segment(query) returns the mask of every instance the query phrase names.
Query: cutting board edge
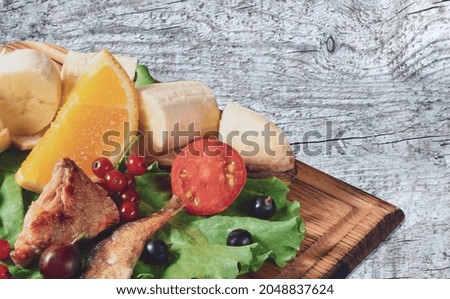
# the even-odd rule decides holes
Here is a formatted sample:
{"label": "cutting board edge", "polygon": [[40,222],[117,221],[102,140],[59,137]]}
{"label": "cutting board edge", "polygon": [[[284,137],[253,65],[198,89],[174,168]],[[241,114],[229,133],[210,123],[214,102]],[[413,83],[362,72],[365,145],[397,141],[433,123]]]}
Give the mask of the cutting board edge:
{"label": "cutting board edge", "polygon": [[345,255],[340,262],[333,267],[323,278],[328,279],[340,279],[345,278],[368,256],[390,235],[397,229],[398,229],[400,224],[404,221],[405,217],[403,210],[396,208],[393,212],[389,213],[368,233],[364,239],[363,239]]}
{"label": "cutting board edge", "polygon": [[[352,190],[357,194],[364,197],[365,199],[369,199],[382,205],[382,208],[389,211],[399,209],[397,206],[363,190],[356,187],[348,183],[325,172],[301,161],[296,159],[295,161],[297,169],[304,168],[314,173],[318,173],[322,176],[327,177],[331,183],[335,184],[340,185],[340,190],[343,187]],[[297,170],[296,176],[292,179],[295,180],[303,181],[300,172]]]}

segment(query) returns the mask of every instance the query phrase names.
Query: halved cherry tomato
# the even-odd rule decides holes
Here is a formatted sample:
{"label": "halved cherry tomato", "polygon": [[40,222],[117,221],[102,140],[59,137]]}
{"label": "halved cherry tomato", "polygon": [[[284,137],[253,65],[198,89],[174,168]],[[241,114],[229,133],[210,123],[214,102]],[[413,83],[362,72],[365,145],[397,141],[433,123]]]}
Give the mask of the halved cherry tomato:
{"label": "halved cherry tomato", "polygon": [[186,211],[196,215],[207,215],[219,213],[228,208],[237,197],[241,191],[245,183],[247,175],[246,169],[242,158],[237,151],[230,146],[221,142],[214,138],[200,139],[189,144],[179,153],[172,166],[171,177],[172,192],[184,201]]}

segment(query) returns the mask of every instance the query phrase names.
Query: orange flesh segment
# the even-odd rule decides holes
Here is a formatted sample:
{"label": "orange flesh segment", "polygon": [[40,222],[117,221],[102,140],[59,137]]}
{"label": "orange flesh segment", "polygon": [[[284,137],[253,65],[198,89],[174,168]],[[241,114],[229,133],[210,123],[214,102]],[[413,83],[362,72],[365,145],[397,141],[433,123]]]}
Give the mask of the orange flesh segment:
{"label": "orange flesh segment", "polygon": [[[97,157],[106,155],[106,151],[117,150],[110,158],[113,164],[117,162],[131,136],[125,136],[127,126],[130,131],[137,131],[138,117],[137,98],[133,83],[122,68],[109,52],[103,50],[93,59],[85,72],[81,76],[76,85],[67,98],[66,102],[59,112],[51,127],[45,134],[24,162],[16,175],[16,182],[26,189],[36,192],[42,192],[43,187],[49,182],[54,165],[63,157],[71,158],[85,171],[90,178],[94,178],[91,168],[92,163]],[[109,147],[105,142],[106,132],[113,132],[109,138]]]}

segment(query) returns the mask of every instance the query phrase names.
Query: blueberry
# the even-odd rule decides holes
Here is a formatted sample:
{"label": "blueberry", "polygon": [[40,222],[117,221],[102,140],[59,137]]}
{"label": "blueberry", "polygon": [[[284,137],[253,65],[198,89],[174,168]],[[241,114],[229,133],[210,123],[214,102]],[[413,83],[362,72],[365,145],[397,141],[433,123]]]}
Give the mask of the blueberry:
{"label": "blueberry", "polygon": [[258,196],[251,202],[250,211],[250,212],[254,217],[262,219],[269,219],[275,215],[276,211],[276,206],[275,202],[271,197],[267,196]]}
{"label": "blueberry", "polygon": [[252,236],[248,231],[241,229],[235,229],[229,233],[227,240],[227,245],[230,246],[243,246],[251,244],[254,242]]}

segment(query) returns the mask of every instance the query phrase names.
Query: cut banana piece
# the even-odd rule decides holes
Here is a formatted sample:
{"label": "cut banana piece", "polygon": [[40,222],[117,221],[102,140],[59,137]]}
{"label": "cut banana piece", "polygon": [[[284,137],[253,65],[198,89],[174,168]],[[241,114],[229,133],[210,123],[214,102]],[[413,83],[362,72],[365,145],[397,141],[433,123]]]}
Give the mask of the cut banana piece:
{"label": "cut banana piece", "polygon": [[283,172],[293,168],[295,161],[291,147],[287,140],[286,140],[282,131],[270,121],[256,112],[246,108],[244,108],[233,103],[228,103],[222,114],[222,118],[220,122],[219,139],[235,148],[243,157],[245,165],[252,171],[266,171]]}
{"label": "cut banana piece", "polygon": [[16,136],[12,135],[11,137],[11,141],[14,146],[19,149],[24,151],[33,149],[37,144],[48,129],[51,126],[47,126],[40,131],[32,135],[28,136]]}
{"label": "cut banana piece", "polygon": [[11,143],[10,133],[8,129],[4,127],[3,123],[0,118],[0,153],[4,151],[10,147]]}
{"label": "cut banana piece", "polygon": [[[61,76],[63,84],[63,89],[62,96],[63,104],[68,94],[73,88],[77,82],[79,77],[83,72],[88,64],[89,61],[94,57],[96,53],[87,53],[72,51],[68,51],[63,64],[61,71]],[[115,56],[115,57],[124,69],[132,81],[134,80],[137,62],[137,58],[124,56]]]}
{"label": "cut banana piece", "polygon": [[140,107],[140,113],[139,117],[140,129],[145,135],[144,149],[146,155],[166,152],[172,148],[181,147],[198,138],[217,134],[220,118],[220,113],[214,95],[208,87],[199,81],[177,81],[179,82],[161,83],[157,83],[137,89]]}
{"label": "cut banana piece", "polygon": [[59,108],[61,95],[61,83],[59,71],[57,65],[47,56],[43,53],[29,49],[22,49],[0,56],[0,116],[6,128],[14,135],[22,136],[33,135],[49,125]]}

